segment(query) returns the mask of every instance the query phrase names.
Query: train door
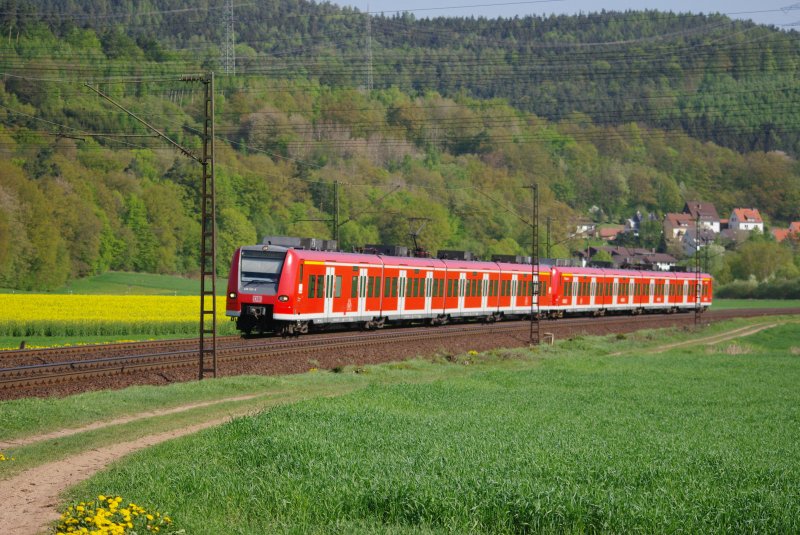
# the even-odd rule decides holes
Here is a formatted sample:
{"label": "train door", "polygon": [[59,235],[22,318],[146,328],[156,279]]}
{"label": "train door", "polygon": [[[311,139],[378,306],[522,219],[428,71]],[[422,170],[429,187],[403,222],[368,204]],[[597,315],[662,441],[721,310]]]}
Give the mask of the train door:
{"label": "train door", "polygon": [[595,276],[590,279],[589,290],[589,306],[595,306],[597,299],[596,300],[597,294],[597,280]]}
{"label": "train door", "polygon": [[433,272],[427,272],[424,281],[425,281],[424,288],[425,301],[424,310],[426,314],[430,314],[432,311],[432,298],[433,276]]}
{"label": "train door", "polygon": [[406,286],[407,282],[407,270],[399,270],[398,291],[398,302],[397,309],[398,313],[402,315],[405,311]]}
{"label": "train door", "polygon": [[366,313],[367,290],[367,286],[368,268],[359,268],[358,295],[358,316],[363,317]]}
{"label": "train door", "polygon": [[518,274],[512,274],[511,279],[509,285],[509,292],[510,296],[509,307],[512,312],[514,311],[517,306],[517,302],[518,286]]}
{"label": "train door", "polygon": [[488,297],[490,284],[489,279],[489,274],[484,272],[481,285],[481,309],[485,312],[488,308]]}
{"label": "train door", "polygon": [[[324,283],[324,308],[323,315],[326,320],[330,320],[333,315],[333,310],[335,291],[334,292],[336,278],[335,271],[335,267],[326,267]],[[339,290],[341,293],[341,285]]]}
{"label": "train door", "polygon": [[466,273],[462,272],[459,276],[457,288],[458,292],[458,310],[459,314],[463,313],[465,306],[465,292],[467,280],[466,279]]}

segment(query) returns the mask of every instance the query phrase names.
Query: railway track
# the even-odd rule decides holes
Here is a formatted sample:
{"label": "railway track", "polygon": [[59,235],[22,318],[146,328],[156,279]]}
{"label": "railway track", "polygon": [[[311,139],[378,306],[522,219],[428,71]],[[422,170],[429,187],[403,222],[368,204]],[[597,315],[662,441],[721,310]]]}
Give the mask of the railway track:
{"label": "railway track", "polygon": [[[197,339],[87,346],[44,350],[17,350],[0,353],[0,399],[9,399],[20,396],[33,389],[44,395],[60,385],[94,383],[96,388],[103,388],[103,382],[125,383],[119,378],[179,371],[183,381],[191,377],[198,364]],[[326,333],[287,339],[277,338],[246,340],[235,336],[218,338],[217,357],[219,369],[234,369],[246,361],[285,361],[304,355],[310,356],[355,351],[362,353],[370,348],[379,352],[384,348],[443,344],[459,340],[478,340],[490,337],[512,337],[522,346],[528,340],[529,322],[518,321],[489,324],[458,324],[435,328],[415,327],[377,331]],[[688,325],[693,323],[692,313],[668,316],[613,316],[602,318],[571,318],[563,320],[541,322],[542,332],[553,332],[559,338],[582,332],[599,333],[626,332],[638,329],[672,325]],[[786,309],[778,311],[716,311],[703,316],[711,321],[746,315],[787,314],[800,312]],[[292,368],[284,366],[277,373],[291,373]],[[25,364],[9,365],[20,362],[29,362]]]}
{"label": "railway track", "polygon": [[[181,347],[194,344],[195,349],[180,349],[176,350],[82,359],[0,368],[0,390],[47,386],[76,380],[109,377],[146,371],[161,371],[198,365],[199,354],[194,340],[184,341],[170,341],[169,346]],[[520,330],[518,322],[490,326],[480,325],[462,325],[441,329],[419,328],[392,330],[366,333],[362,332],[336,336],[321,335],[289,339],[269,339],[260,343],[240,344],[228,344],[217,348],[218,365],[242,360],[275,357],[323,350],[328,351],[353,347],[373,346],[401,342],[477,334],[491,327],[495,333],[512,332]],[[142,347],[130,348],[139,351]]]}

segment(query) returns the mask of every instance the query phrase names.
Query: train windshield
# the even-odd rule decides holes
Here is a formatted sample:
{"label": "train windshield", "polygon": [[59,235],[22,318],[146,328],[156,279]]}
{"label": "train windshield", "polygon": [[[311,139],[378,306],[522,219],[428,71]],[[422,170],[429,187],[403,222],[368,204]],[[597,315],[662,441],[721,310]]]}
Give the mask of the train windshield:
{"label": "train windshield", "polygon": [[277,284],[279,280],[286,254],[286,251],[252,251],[244,250],[241,254],[241,280],[244,286],[253,286],[265,284],[272,284],[277,290]]}

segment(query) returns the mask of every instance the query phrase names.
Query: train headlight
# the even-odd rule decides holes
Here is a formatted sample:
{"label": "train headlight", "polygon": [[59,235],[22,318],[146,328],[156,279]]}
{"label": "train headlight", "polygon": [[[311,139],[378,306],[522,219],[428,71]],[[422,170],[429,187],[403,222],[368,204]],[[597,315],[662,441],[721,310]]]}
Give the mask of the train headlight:
{"label": "train headlight", "polygon": [[230,292],[228,295],[229,299],[234,300],[237,298],[237,294],[234,292]]}
{"label": "train headlight", "polygon": [[289,297],[286,295],[280,295],[277,299],[281,302],[287,302],[289,301]]}

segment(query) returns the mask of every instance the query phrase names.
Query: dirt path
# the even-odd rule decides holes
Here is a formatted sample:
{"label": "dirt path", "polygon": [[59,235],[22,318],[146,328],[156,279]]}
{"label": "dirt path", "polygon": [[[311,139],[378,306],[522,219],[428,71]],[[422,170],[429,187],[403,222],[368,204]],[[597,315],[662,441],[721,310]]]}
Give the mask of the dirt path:
{"label": "dirt path", "polygon": [[649,354],[658,354],[672,349],[696,345],[704,345],[708,346],[758,333],[758,332],[780,325],[786,322],[775,323],[752,325],[713,335],[708,337],[663,345],[648,349],[635,349],[612,353],[608,356],[619,356],[634,352],[639,352]]}
{"label": "dirt path", "polygon": [[648,352],[651,353],[661,353],[676,348],[702,344],[708,346],[735,339],[752,335],[764,330],[775,327],[781,323],[771,323],[744,327],[698,340],[687,341],[665,345]]}
{"label": "dirt path", "polygon": [[96,422],[77,428],[62,429],[49,433],[0,442],[0,450],[7,450],[36,443],[42,441],[65,437],[84,432],[100,429],[111,426],[124,424],[139,420],[180,413],[198,408],[206,407],[228,402],[244,401],[263,396],[263,393],[244,396],[227,398],[211,401],[184,405],[168,409],[148,411],[112,420]]}
{"label": "dirt path", "polygon": [[52,522],[60,518],[57,509],[59,495],[67,488],[88,478],[110,463],[132,452],[175,438],[190,434],[228,421],[229,416],[191,426],[142,438],[137,440],[95,449],[58,461],[44,464],[21,473],[9,479],[0,480],[0,495],[2,503],[0,507],[0,535],[34,535],[44,532]]}

